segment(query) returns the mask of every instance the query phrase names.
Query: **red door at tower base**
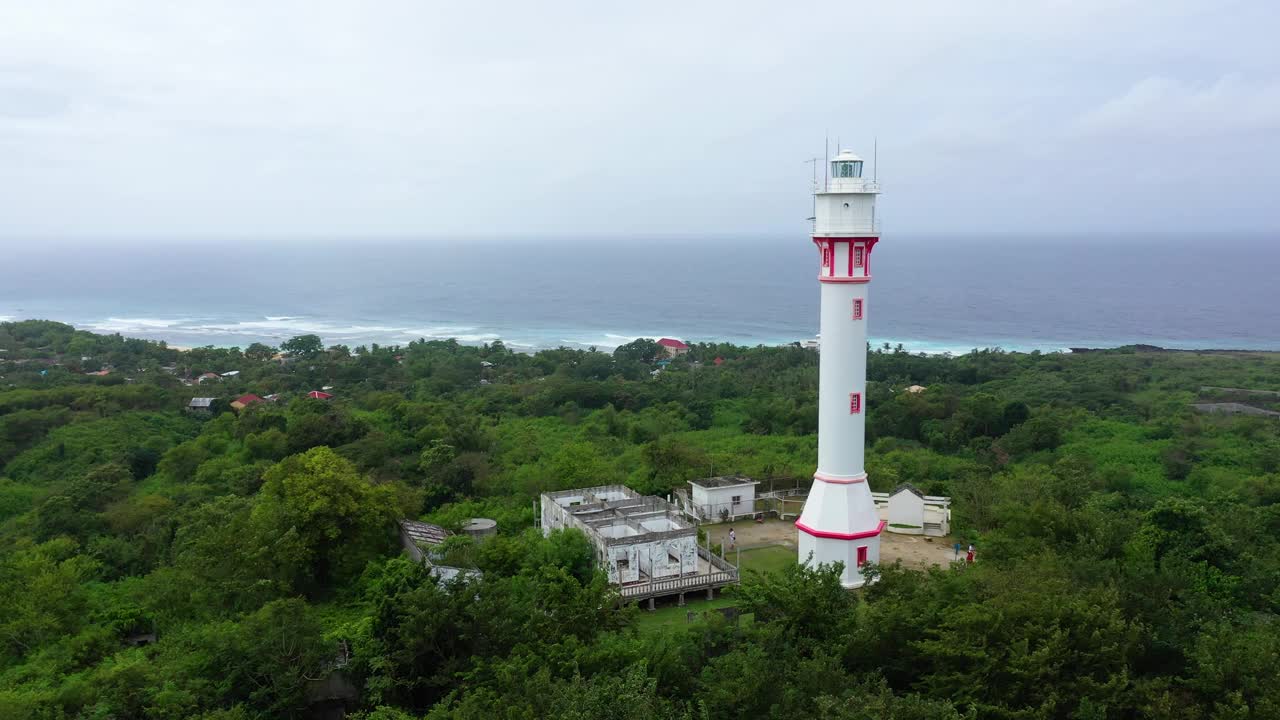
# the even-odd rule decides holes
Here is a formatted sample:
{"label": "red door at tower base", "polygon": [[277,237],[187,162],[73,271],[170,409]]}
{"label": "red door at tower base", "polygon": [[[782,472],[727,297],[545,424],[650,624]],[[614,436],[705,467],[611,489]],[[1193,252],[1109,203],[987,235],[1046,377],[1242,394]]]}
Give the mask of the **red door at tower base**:
{"label": "red door at tower base", "polygon": [[856,558],[857,566],[860,567],[867,563],[868,555],[868,546],[861,546],[857,548],[857,554]]}

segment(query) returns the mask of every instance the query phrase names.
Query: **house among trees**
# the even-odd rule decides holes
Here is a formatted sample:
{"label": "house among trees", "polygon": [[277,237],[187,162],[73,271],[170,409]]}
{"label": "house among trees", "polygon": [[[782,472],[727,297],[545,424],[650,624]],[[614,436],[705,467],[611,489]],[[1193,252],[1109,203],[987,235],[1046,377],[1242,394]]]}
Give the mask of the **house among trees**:
{"label": "house among trees", "polygon": [[221,380],[221,376],[219,374],[211,372],[207,372],[202,374],[197,377],[197,382],[202,384],[206,381],[213,380]]}
{"label": "house among trees", "polygon": [[208,414],[212,412],[214,402],[216,398],[202,397],[193,397],[188,404],[187,408],[191,412],[203,414]]}
{"label": "house among trees", "polygon": [[667,338],[662,338],[657,341],[665,354],[669,357],[676,357],[688,353],[690,348],[687,344],[677,339]]}
{"label": "house among trees", "polygon": [[443,543],[451,534],[448,530],[438,525],[407,519],[401,519],[398,524],[400,537],[402,546],[412,559],[421,562],[425,560],[425,555]]}
{"label": "house among trees", "polygon": [[230,403],[230,407],[234,410],[238,412],[251,405],[257,404],[265,402],[264,399],[254,394],[246,394],[237,398]]}
{"label": "house among trees", "polygon": [[307,394],[308,397],[314,399],[328,400],[334,397],[332,394],[323,391],[313,390]]}
{"label": "house among trees", "polygon": [[460,575],[476,575],[479,571],[469,568],[454,567],[438,563],[439,551],[444,542],[454,534],[439,525],[408,519],[398,521],[399,533],[403,550],[415,561],[426,565],[431,569],[431,573],[442,580],[450,580]]}

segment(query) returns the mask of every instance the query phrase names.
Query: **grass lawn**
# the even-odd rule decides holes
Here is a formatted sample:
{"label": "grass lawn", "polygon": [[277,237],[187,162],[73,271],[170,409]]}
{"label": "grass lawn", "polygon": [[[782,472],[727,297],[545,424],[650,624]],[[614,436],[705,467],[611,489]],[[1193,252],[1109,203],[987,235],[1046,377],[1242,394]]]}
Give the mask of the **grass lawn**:
{"label": "grass lawn", "polygon": [[[689,593],[686,597],[686,606],[680,607],[676,595],[657,599],[655,611],[649,612],[646,600],[640,603],[635,626],[642,632],[660,632],[687,626],[687,612],[694,612],[700,616],[695,622],[701,622],[701,613],[735,605],[731,590],[709,601],[700,593]],[[781,546],[768,546],[741,551],[741,567],[742,571],[757,570],[764,572],[776,572],[787,566],[797,564],[796,550]],[[749,615],[743,615],[740,621],[749,623],[753,618]],[[732,552],[729,557],[732,562]]]}
{"label": "grass lawn", "polygon": [[678,606],[676,596],[660,598],[656,601],[656,609],[651,612],[647,609],[647,601],[641,602],[636,621],[636,627],[643,632],[649,632],[688,625],[686,612],[700,613],[734,605],[735,601],[731,596],[723,595],[709,601],[703,596],[699,599],[694,599],[695,593],[690,593],[686,598],[686,605],[682,607]]}
{"label": "grass lawn", "polygon": [[741,551],[741,570],[745,572],[751,570],[758,570],[762,572],[776,572],[790,565],[798,564],[797,550],[782,546],[770,546]]}

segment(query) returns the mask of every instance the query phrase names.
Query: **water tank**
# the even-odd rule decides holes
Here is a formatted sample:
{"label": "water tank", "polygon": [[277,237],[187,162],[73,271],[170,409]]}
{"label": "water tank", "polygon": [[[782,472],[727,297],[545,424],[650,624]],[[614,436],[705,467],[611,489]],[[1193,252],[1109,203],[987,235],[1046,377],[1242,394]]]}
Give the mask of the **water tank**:
{"label": "water tank", "polygon": [[463,532],[479,541],[496,534],[497,530],[497,524],[495,520],[486,518],[473,518],[462,527]]}

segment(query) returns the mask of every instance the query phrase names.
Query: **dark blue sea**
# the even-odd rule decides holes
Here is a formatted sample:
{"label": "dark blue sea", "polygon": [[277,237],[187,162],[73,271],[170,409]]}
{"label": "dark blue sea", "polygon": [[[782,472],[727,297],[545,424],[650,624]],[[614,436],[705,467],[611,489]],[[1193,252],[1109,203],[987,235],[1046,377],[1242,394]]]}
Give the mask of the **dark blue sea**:
{"label": "dark blue sea", "polygon": [[[818,328],[817,252],[802,231],[787,237],[617,238],[558,240],[492,238],[399,240],[58,241],[0,240],[0,319],[49,318],[90,330],[163,340],[179,346],[273,344],[298,334],[317,333],[329,344],[402,344],[417,338],[455,338],[467,344],[499,339],[520,350],[558,346],[611,348],[639,336],[770,345],[813,338]],[[914,351],[961,353],[981,347],[1046,350],[1145,343],[1169,348],[1280,349],[1280,235],[1082,236],[886,236],[874,250],[869,329],[875,343],[902,344]]]}

